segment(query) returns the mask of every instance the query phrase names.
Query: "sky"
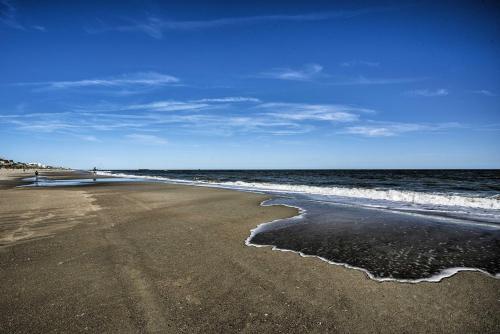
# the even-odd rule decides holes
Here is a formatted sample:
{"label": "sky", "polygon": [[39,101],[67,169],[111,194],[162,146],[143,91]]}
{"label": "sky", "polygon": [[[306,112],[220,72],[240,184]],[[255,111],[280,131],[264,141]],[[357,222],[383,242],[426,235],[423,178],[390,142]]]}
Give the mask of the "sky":
{"label": "sky", "polygon": [[0,156],[24,162],[37,162],[74,168],[125,169],[147,168],[151,169],[356,168],[500,168],[500,6],[494,1],[416,1],[410,2],[398,1],[264,1],[26,1],[0,0]]}

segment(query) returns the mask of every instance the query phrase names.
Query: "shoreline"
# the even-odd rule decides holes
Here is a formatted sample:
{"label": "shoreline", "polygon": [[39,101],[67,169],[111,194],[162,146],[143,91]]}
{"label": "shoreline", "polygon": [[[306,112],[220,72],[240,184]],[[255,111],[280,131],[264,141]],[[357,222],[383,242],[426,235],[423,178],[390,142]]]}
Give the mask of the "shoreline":
{"label": "shoreline", "polygon": [[[377,277],[367,269],[346,263],[331,260],[318,255],[304,253],[293,249],[281,248],[272,244],[253,244],[250,241],[262,226],[268,225],[283,220],[300,219],[304,217],[307,212],[306,209],[296,205],[280,204],[273,204],[266,205],[264,204],[280,194],[270,194],[257,190],[221,187],[219,184],[214,184],[196,183],[190,184],[186,182],[177,182],[160,177],[125,174],[118,175],[110,172],[102,172],[97,174],[99,177],[112,177],[128,179],[143,179],[147,182],[154,182],[178,184],[184,184],[188,186],[203,187],[208,187],[218,189],[224,189],[257,194],[263,194],[272,196],[258,204],[263,207],[276,205],[287,206],[297,210],[297,215],[290,217],[278,219],[262,223],[253,228],[249,231],[249,235],[244,241],[247,246],[259,247],[269,247],[274,251],[290,252],[295,253],[304,258],[312,257],[317,258],[329,264],[344,267],[348,269],[357,270],[362,272],[370,279],[379,282],[386,282],[409,283],[413,284],[425,282],[436,283],[441,282],[442,280],[453,276],[460,272],[467,271],[478,272],[492,278],[500,279],[500,273],[492,274],[482,269],[474,267],[450,267],[442,269],[441,271],[429,277],[415,279],[385,278],[381,278]],[[354,206],[349,203],[344,205]],[[419,214],[410,213],[414,216]]]}
{"label": "shoreline", "polygon": [[[369,270],[346,263],[333,261],[318,255],[306,254],[300,251],[285,248],[281,248],[272,244],[254,244],[250,242],[261,227],[284,220],[301,219],[306,215],[307,210],[299,206],[284,204],[271,204],[267,205],[264,203],[268,202],[278,195],[267,194],[256,190],[234,189],[219,187],[216,185],[194,184],[185,184],[186,186],[205,187],[257,194],[263,194],[270,197],[261,202],[259,205],[264,207],[271,206],[283,206],[293,208],[297,210],[297,214],[290,217],[280,218],[270,221],[261,223],[249,231],[249,235],[244,241],[245,245],[259,248],[264,247],[269,247],[274,251],[290,252],[295,253],[301,257],[306,258],[317,258],[329,264],[344,267],[348,269],[357,270],[362,272],[370,279],[379,282],[409,283],[413,284],[425,282],[434,283],[438,283],[445,279],[453,276],[460,272],[467,271],[478,272],[492,278],[500,279],[500,273],[494,275],[482,269],[473,267],[451,267],[443,269],[438,273],[429,277],[414,279],[380,278],[373,275]],[[94,178],[124,178],[124,182],[130,182],[123,176],[118,176],[111,173],[99,174],[95,175],[90,172],[78,170],[65,171],[85,179]],[[145,178],[145,182],[156,182],[169,184],[169,182],[160,178]],[[79,184],[74,186],[92,186],[92,184]],[[19,178],[19,182],[23,182]],[[133,176],[133,178],[140,176]]]}
{"label": "shoreline", "polygon": [[137,182],[133,184],[122,183],[46,188],[0,188],[0,233],[17,226],[40,232],[45,228],[58,227],[49,235],[0,248],[0,272],[2,300],[0,304],[0,332],[57,331],[83,332],[88,331],[136,332],[140,331],[187,332],[359,332],[382,332],[397,333],[407,331],[454,333],[461,332],[495,333],[500,329],[500,281],[476,272],[461,272],[438,283],[425,283],[414,284],[373,281],[360,271],[333,266],[318,259],[305,260],[289,252],[274,252],[268,247],[249,247],[244,243],[251,229],[262,223],[297,215],[297,209],[280,206],[259,206],[268,196],[222,189]]}
{"label": "shoreline", "polygon": [[312,195],[345,197],[351,199],[366,199],[378,201],[390,201],[423,205],[438,204],[444,207],[449,206],[462,206],[477,210],[500,210],[500,202],[496,201],[491,198],[469,197],[463,194],[445,195],[447,194],[428,193],[420,191],[389,189],[374,189],[355,187],[343,188],[345,187],[324,187],[301,184],[285,184],[261,182],[234,181],[216,182],[197,181],[195,180],[190,181],[181,179],[174,179],[163,176],[156,176],[135,174],[115,173],[112,171],[100,171],[99,175],[129,178],[146,179],[159,181],[176,182],[182,184],[196,184],[201,186],[216,187],[228,189],[269,192],[278,194],[283,193],[304,193]]}

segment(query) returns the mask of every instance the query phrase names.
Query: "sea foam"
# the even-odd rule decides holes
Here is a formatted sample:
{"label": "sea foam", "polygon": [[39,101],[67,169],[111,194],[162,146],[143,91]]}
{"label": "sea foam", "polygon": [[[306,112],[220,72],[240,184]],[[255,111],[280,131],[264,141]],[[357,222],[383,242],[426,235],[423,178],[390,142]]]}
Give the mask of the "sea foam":
{"label": "sea foam", "polygon": [[373,189],[349,187],[323,187],[317,186],[248,182],[241,181],[229,182],[219,182],[197,181],[174,179],[157,176],[143,176],[106,172],[100,172],[101,175],[110,175],[122,177],[147,179],[187,184],[191,184],[213,186],[245,190],[268,191],[279,193],[287,193],[342,197],[375,200],[406,203],[420,205],[461,207],[488,210],[500,210],[500,199],[493,197],[488,198],[484,197],[475,197],[451,194],[431,193],[390,189]]}
{"label": "sea foam", "polygon": [[375,200],[382,200],[427,205],[457,206],[493,210],[500,210],[500,200],[494,198],[474,197],[470,197],[459,195],[453,195],[395,190],[386,190],[340,187],[324,187],[301,185],[253,183],[238,181],[236,182],[229,182],[221,183],[222,185],[259,190],[290,193],[299,193],[328,196],[350,197],[355,198],[363,198]]}

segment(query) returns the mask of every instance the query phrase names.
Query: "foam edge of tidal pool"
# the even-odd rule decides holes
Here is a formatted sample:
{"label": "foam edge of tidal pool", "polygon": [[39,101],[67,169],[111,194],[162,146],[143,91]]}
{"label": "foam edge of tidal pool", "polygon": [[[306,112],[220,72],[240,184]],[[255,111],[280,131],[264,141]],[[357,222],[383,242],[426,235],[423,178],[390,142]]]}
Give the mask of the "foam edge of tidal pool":
{"label": "foam edge of tidal pool", "polygon": [[245,241],[245,245],[259,248],[264,247],[272,247],[272,251],[293,252],[305,258],[317,258],[329,264],[335,265],[364,272],[369,279],[379,282],[387,282],[408,283],[412,284],[424,282],[437,283],[446,278],[452,277],[459,272],[466,271],[476,271],[493,278],[500,279],[500,273],[493,275],[479,268],[465,267],[458,267],[446,268],[442,270],[437,274],[429,277],[418,279],[408,279],[384,278],[375,277],[371,272],[363,268],[350,265],[346,263],[336,262],[327,259],[320,256],[306,254],[302,252],[293,250],[280,248],[271,244],[267,245],[255,244],[251,243],[251,239],[261,230],[263,226],[284,220],[299,220],[303,218],[307,212],[307,210],[298,206],[286,204],[265,204],[273,199],[266,199],[260,203],[260,206],[268,207],[271,206],[285,206],[294,208],[298,210],[299,214],[289,218],[281,218],[259,224],[255,228],[250,230],[250,234]]}

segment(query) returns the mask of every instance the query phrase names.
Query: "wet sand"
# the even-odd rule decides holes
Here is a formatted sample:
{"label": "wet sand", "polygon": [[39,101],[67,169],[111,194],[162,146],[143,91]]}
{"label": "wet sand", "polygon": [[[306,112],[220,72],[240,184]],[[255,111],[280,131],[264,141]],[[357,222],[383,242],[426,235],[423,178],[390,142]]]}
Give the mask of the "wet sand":
{"label": "wet sand", "polygon": [[[332,332],[337,333],[500,333],[500,280],[475,272],[462,272],[439,283],[410,284],[369,280],[362,272],[328,264],[316,258],[303,258],[294,253],[245,246],[244,242],[252,228],[263,222],[295,215],[296,209],[281,206],[266,207],[258,206],[267,196],[224,190],[186,186],[146,183],[120,183],[58,188],[13,188],[17,174],[3,175],[0,179],[0,333],[52,332],[104,332],[219,333],[223,332],[272,333]],[[54,172],[60,177],[82,177],[68,172]]]}

